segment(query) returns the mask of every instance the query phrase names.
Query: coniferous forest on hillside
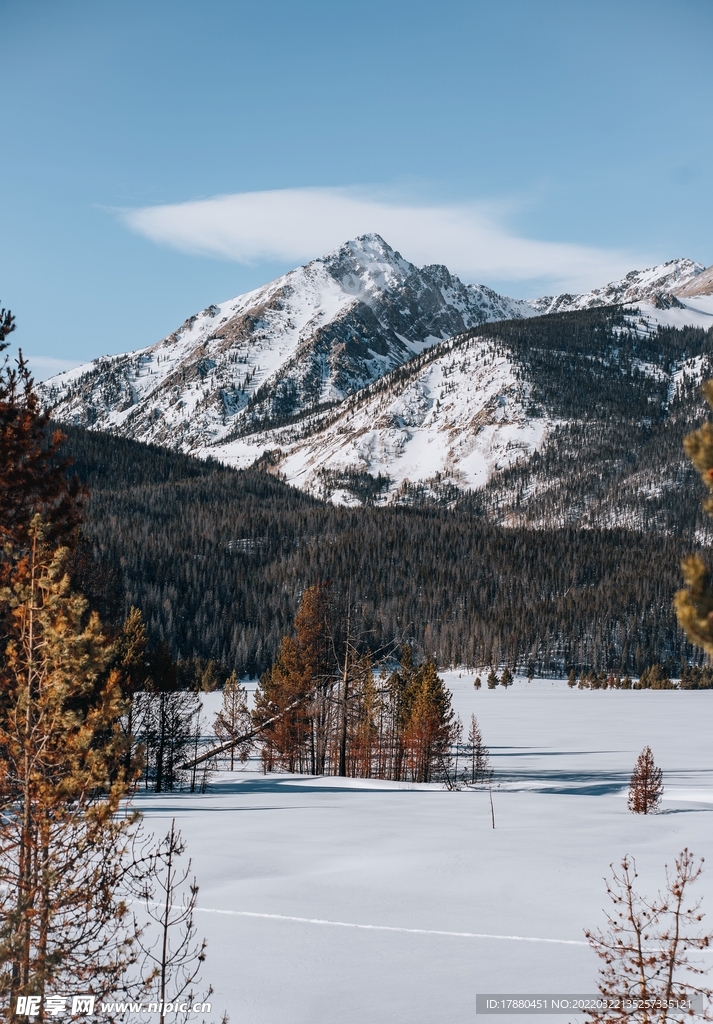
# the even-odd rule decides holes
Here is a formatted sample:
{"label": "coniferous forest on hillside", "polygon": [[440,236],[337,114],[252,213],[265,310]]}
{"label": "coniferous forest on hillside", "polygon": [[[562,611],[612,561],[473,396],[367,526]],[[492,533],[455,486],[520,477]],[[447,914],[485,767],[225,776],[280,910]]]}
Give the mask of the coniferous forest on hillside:
{"label": "coniferous forest on hillside", "polygon": [[516,321],[488,324],[488,336],[510,352],[521,374],[531,385],[531,412],[549,415],[554,423],[541,450],[503,470],[494,473],[477,500],[490,519],[514,525],[560,525],[576,522],[585,527],[625,524],[639,530],[671,532],[683,537],[710,536],[710,524],[700,505],[702,492],[696,473],[683,457],[682,439],[710,414],[700,393],[700,380],[713,372],[713,331],[690,327],[677,328],[660,326],[655,329],[622,307],[606,307]]}
{"label": "coniferous forest on hillside", "polygon": [[505,528],[488,522],[476,497],[467,496],[451,506],[345,508],[323,503],[256,469],[241,471],[104,434],[63,426],[67,438],[62,451],[74,459],[74,470],[90,489],[83,542],[73,564],[76,581],[107,621],[120,622],[133,604],[142,610],[152,642],[165,641],[176,659],[210,658],[241,674],[263,672],[275,659],[282,637],[290,633],[300,597],[309,586],[330,581],[337,590],[350,592],[358,629],[375,651],[397,641],[412,644],[418,656],[433,656],[438,664],[507,665],[547,675],[592,668],[639,674],[648,664],[663,663],[676,675],[682,662],[701,660],[677,626],[670,599],[680,584],[680,559],[692,547],[670,532],[568,528],[552,529]]}

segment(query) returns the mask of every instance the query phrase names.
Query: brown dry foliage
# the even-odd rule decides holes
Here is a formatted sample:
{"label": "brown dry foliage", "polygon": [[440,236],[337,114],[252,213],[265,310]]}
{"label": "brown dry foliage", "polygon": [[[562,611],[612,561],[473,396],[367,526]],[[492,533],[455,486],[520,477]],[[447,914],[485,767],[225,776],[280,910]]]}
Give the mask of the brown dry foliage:
{"label": "brown dry foliage", "polygon": [[631,778],[628,799],[628,807],[631,812],[644,814],[655,813],[660,803],[664,791],[662,770],[655,765],[653,755],[650,747],[646,746],[640,754],[635,765]]}

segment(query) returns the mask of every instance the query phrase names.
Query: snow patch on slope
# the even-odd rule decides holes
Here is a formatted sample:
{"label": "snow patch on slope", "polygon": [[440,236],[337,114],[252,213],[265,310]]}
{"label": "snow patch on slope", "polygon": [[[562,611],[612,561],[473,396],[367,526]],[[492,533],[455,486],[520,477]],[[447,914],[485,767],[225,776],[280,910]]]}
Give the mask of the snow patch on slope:
{"label": "snow patch on slope", "polygon": [[[360,474],[388,477],[390,482],[381,500],[392,500],[406,484],[424,484],[437,478],[465,490],[483,486],[494,470],[506,468],[541,446],[550,421],[528,415],[529,386],[518,379],[514,364],[489,341],[474,338],[465,345],[445,346],[408,376],[387,381],[372,394],[355,396],[344,403],[344,408],[308,436],[297,436],[286,429],[267,436],[252,436],[212,450],[213,455],[236,467],[249,465],[269,445],[280,450],[275,463],[288,482],[317,494],[323,494],[329,475]],[[351,504],[354,499],[348,489],[336,487],[331,492],[332,501]]]}

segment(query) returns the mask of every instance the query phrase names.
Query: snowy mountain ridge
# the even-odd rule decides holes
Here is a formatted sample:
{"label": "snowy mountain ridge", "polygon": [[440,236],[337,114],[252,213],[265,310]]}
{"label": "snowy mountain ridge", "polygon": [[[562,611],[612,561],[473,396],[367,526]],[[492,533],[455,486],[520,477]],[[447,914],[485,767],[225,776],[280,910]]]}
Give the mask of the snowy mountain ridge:
{"label": "snowy mountain ridge", "polygon": [[339,249],[247,294],[201,311],[162,341],[143,350],[97,360],[48,380],[41,391],[58,419],[190,451],[223,442],[346,397],[437,342],[487,321],[536,315],[527,303],[508,299],[483,286],[465,285],[440,265],[416,268],[374,234],[345,243]]}
{"label": "snowy mountain ridge", "polygon": [[411,486],[442,479],[463,490],[485,485],[493,469],[501,469],[536,450],[548,427],[547,417],[527,416],[530,387],[518,377],[513,361],[490,340],[475,337],[450,339],[428,350],[398,370],[344,400],[337,407],[274,430],[247,435],[220,446],[220,458],[231,465],[245,467],[269,451],[269,460],[290,482],[314,494],[341,503],[355,503],[354,489],[340,483],[358,484],[369,476],[383,482],[378,500],[399,499]]}
{"label": "snowy mountain ridge", "polygon": [[570,311],[590,308],[603,305],[624,304],[653,301],[653,305],[662,305],[665,309],[671,302],[670,297],[680,294],[693,295],[702,294],[697,288],[697,278],[706,271],[703,265],[685,258],[672,260],[660,265],[640,271],[631,271],[623,279],[579,295],[563,294],[556,296],[545,296],[532,301],[530,305],[540,314]]}
{"label": "snowy mountain ridge", "polygon": [[[673,260],[578,296],[563,295],[526,302],[505,297],[482,285],[465,285],[441,265],[416,268],[378,236],[366,234],[254,291],[203,310],[162,341],[145,349],[98,360],[48,380],[41,391],[57,420],[112,432],[245,467],[263,458],[289,481],[313,493],[348,503],[355,500],[354,480],[361,480],[378,500],[398,500],[408,488],[443,480],[458,490],[484,487],[492,475],[538,452],[558,417],[531,402],[532,382],[504,345],[488,337],[487,323],[527,321],[549,313],[570,313],[627,303],[639,334],[650,335],[660,326],[713,325],[710,272],[691,260]],[[633,371],[667,376],[667,370],[632,360]]]}

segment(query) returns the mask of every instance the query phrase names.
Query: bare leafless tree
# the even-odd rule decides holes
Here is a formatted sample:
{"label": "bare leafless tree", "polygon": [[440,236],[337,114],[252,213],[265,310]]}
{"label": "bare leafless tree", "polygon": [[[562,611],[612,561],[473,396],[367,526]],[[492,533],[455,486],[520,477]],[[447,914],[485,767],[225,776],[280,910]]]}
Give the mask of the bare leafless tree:
{"label": "bare leafless tree", "polygon": [[[650,900],[635,890],[637,875],[635,859],[625,856],[618,871],[612,866],[612,878],[606,881],[606,890],[614,908],[606,913],[608,927],[603,931],[584,930],[588,941],[602,961],[598,986],[604,1007],[587,1013],[592,1024],[664,1024],[686,1018],[709,1021],[713,1019],[707,1007],[712,991],[696,982],[706,971],[690,954],[710,947],[713,936],[701,930],[701,900],[689,903],[687,890],[701,875],[703,860],[699,860],[685,847],[677,858],[672,873],[666,866],[666,887]],[[691,1010],[689,1003],[695,997],[703,1004]]]}
{"label": "bare leafless tree", "polygon": [[[134,868],[134,893],[144,903],[149,926],[138,939],[144,960],[143,968],[144,982],[154,983],[155,1002],[158,1006],[160,1024],[164,1024],[167,1011],[173,1021],[187,1020],[188,1012],[182,1017],[167,1009],[167,1004],[175,1006],[182,1002],[193,1004],[196,999],[194,988],[206,957],[206,940],[197,941],[194,916],[199,888],[191,873],[192,861],[184,867],[178,863],[185,852],[185,844],[173,818],[169,831],[156,847],[136,858]],[[206,1000],[212,991],[212,987],[198,1001]]]}

